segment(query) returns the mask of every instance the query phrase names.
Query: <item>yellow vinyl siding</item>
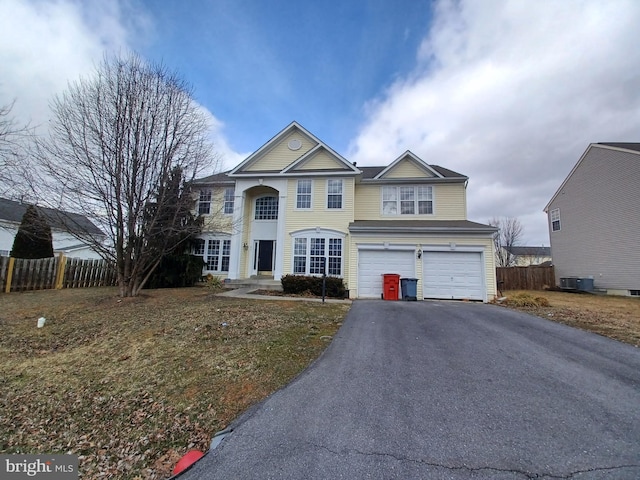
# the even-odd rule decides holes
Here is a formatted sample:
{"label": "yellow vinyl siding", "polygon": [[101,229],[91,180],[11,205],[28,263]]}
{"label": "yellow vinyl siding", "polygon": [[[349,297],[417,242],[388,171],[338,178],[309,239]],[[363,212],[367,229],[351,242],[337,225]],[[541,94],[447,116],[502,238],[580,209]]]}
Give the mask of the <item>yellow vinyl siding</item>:
{"label": "yellow vinyl siding", "polygon": [[231,234],[233,225],[232,215],[210,215],[204,217],[203,232],[221,232]]}
{"label": "yellow vinyl siding", "polygon": [[433,185],[434,214],[430,215],[403,215],[383,216],[381,213],[381,194],[383,185],[378,184],[374,185],[369,185],[357,184],[355,191],[356,199],[355,220],[391,220],[395,219],[410,220],[422,220],[426,219],[435,220],[466,220],[466,192],[463,184],[441,184]]}
{"label": "yellow vinyl siding", "polygon": [[[358,263],[358,245],[376,245],[381,247],[387,242],[392,249],[394,245],[415,245],[415,250],[421,249],[423,253],[431,248],[444,247],[450,248],[452,241],[458,247],[470,246],[483,247],[485,288],[489,302],[497,295],[495,271],[495,263],[493,251],[493,242],[491,238],[471,238],[460,235],[424,236],[401,236],[349,235],[349,256],[353,261],[353,267],[344,281],[348,280],[350,297],[357,297]],[[423,259],[416,259],[416,277],[418,281],[417,289],[419,298],[422,298],[423,286]]]}
{"label": "yellow vinyl siding", "polygon": [[[348,226],[354,219],[354,178],[343,178],[343,209],[326,209],[327,195],[327,178],[314,178],[312,188],[312,208],[307,210],[296,210],[297,179],[289,179],[287,190],[286,234],[284,240],[283,275],[292,273],[292,238],[290,234],[295,231],[318,228],[335,230],[344,234],[348,234]],[[346,282],[346,275],[349,270],[348,235],[344,241],[343,273]]]}
{"label": "yellow vinyl siding", "polygon": [[296,170],[311,170],[334,169],[338,168],[345,169],[345,165],[341,162],[337,160],[332,156],[325,151],[321,151],[313,155],[309,160],[304,161],[302,165],[296,166]]}
{"label": "yellow vinyl siding", "polygon": [[390,171],[385,174],[383,178],[423,178],[434,177],[431,173],[419,167],[411,160],[405,159],[397,164]]}
{"label": "yellow vinyl siding", "polygon": [[464,184],[444,184],[440,185],[434,185],[433,189],[434,195],[434,220],[466,220],[466,192]]}
{"label": "yellow vinyl siding", "polygon": [[212,192],[210,215],[203,215],[203,232],[218,232],[231,233],[232,229],[232,221],[233,215],[224,214],[224,193],[227,186],[211,188]]}
{"label": "yellow vinyl siding", "polygon": [[[313,142],[305,135],[297,131],[293,131],[282,139],[279,143],[275,145],[267,152],[247,166],[243,171],[280,171],[292,163],[318,144]],[[298,139],[303,145],[297,150],[290,150],[288,147],[288,142],[293,139]]]}

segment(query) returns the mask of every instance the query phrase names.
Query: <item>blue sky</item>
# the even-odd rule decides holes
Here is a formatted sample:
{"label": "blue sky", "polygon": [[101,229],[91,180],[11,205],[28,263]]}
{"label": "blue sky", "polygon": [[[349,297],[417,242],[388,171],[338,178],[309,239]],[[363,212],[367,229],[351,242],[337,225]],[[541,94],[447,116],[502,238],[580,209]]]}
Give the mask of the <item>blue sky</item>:
{"label": "blue sky", "polygon": [[344,152],[358,126],[364,119],[366,102],[391,85],[394,80],[410,72],[415,65],[417,49],[429,26],[430,3],[414,1],[329,1],[307,2],[242,0],[211,2],[149,1],[146,5],[154,25],[149,44],[142,52],[148,58],[163,61],[185,75],[194,86],[197,99],[224,121],[226,136],[233,150],[245,152],[254,150],[292,120],[296,120],[334,148]]}
{"label": "blue sky", "polygon": [[193,86],[195,98],[211,116],[211,133],[225,168],[231,168],[295,119],[336,151],[359,165],[387,165],[408,149],[426,161],[469,175],[467,198],[469,219],[485,223],[493,217],[516,216],[524,225],[523,245],[549,245],[547,221],[543,208],[591,142],[640,142],[640,49],[638,43],[640,4],[637,0],[395,0],[291,1],[233,0],[1,0],[0,5],[0,105],[15,101],[13,113],[19,121],[37,125],[39,134],[46,135],[50,99],[78,77],[91,75],[105,53],[133,50],[152,61],[162,61]]}

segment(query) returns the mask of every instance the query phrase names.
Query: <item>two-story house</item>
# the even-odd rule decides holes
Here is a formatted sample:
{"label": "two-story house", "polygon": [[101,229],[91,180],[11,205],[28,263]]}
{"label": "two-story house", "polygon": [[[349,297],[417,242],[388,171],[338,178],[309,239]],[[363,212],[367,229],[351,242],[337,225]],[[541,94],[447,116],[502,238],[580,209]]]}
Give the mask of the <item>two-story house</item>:
{"label": "two-story house", "polygon": [[591,143],[585,151],[544,209],[548,216],[551,249],[557,284],[561,286],[574,284],[568,280],[572,277],[588,279],[595,289],[614,295],[640,296],[640,216],[638,209],[640,202],[640,143]]}
{"label": "two-story house", "polygon": [[382,273],[395,273],[418,280],[418,297],[489,301],[496,295],[495,268],[492,237],[496,228],[467,220],[466,190],[468,178],[445,168],[428,164],[408,151],[384,167],[359,167],[348,161],[294,121],[232,170],[195,181],[199,194],[197,211],[207,219],[196,253],[203,256],[206,264],[204,272],[231,279],[243,279],[263,275],[272,276],[277,281],[285,274],[320,275],[325,268],[328,275],[343,277],[351,298],[380,298],[383,288]]}

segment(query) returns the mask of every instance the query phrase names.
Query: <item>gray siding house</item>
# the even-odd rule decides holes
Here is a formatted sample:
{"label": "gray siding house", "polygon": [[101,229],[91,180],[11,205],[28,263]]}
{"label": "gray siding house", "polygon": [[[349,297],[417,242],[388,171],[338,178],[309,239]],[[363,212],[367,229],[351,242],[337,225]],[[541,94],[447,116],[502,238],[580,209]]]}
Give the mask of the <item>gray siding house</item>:
{"label": "gray siding house", "polygon": [[544,209],[548,216],[551,249],[557,284],[561,286],[560,277],[592,278],[595,289],[618,295],[640,296],[640,143],[595,143],[590,145]]}

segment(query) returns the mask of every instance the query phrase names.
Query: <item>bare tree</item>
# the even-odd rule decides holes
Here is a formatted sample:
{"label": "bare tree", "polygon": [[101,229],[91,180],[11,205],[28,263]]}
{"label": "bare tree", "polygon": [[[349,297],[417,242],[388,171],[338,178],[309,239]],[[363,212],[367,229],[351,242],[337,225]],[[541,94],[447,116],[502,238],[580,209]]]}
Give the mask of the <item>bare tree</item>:
{"label": "bare tree", "polygon": [[499,218],[495,217],[488,222],[490,225],[498,228],[498,232],[494,235],[494,247],[496,259],[496,265],[500,267],[512,266],[515,261],[515,257],[511,252],[511,247],[518,245],[522,237],[524,228],[519,220],[515,217],[503,217]]}
{"label": "bare tree", "polygon": [[15,102],[12,103],[0,106],[0,192],[13,191],[17,180],[19,170],[24,159],[24,154],[26,144],[31,138],[33,133],[28,125],[19,125],[17,121],[10,115]]}
{"label": "bare tree", "polygon": [[[171,172],[180,171],[182,185],[188,185],[204,166],[211,166],[214,157],[209,139],[207,117],[193,99],[191,91],[184,81],[161,65],[148,63],[134,53],[123,56],[105,57],[92,77],[81,79],[69,86],[67,91],[53,100],[49,138],[38,142],[37,158],[43,174],[39,182],[44,192],[56,192],[49,199],[86,216],[107,230],[109,241],[105,243],[82,230],[82,225],[74,225],[75,236],[88,243],[106,259],[115,263],[121,296],[136,296],[164,256],[179,247],[188,235],[175,234],[200,227],[198,222],[184,223],[176,213],[193,206],[193,195],[169,195],[166,186],[175,181]],[[47,194],[41,193],[38,198],[45,200]]]}

